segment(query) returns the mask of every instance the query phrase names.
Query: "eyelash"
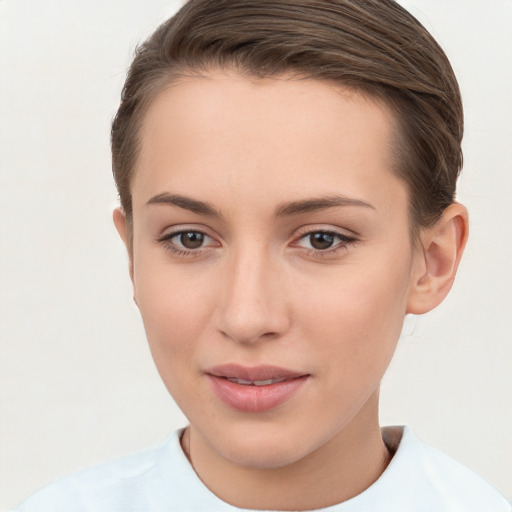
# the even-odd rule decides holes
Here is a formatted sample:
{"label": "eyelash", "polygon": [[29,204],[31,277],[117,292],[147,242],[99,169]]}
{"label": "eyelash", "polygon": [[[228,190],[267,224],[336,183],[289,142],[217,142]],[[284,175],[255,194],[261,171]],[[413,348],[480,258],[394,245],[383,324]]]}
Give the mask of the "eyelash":
{"label": "eyelash", "polygon": [[157,239],[166,249],[170,251],[174,254],[178,256],[196,257],[202,255],[208,248],[201,247],[197,249],[183,249],[173,243],[172,239],[180,235],[187,233],[192,233],[199,234],[212,239],[208,234],[203,231],[196,229],[182,229],[177,231],[167,234]]}
{"label": "eyelash", "polygon": [[[346,250],[347,246],[355,244],[357,240],[356,238],[336,231],[331,230],[315,229],[302,233],[291,245],[296,247],[298,242],[305,239],[309,236],[316,234],[328,235],[338,239],[338,243],[328,248],[323,250],[311,248],[304,248],[311,256],[320,257],[327,257],[335,254],[342,250]],[[214,239],[203,231],[195,229],[183,229],[167,234],[157,239],[167,250],[178,256],[195,257],[200,256],[210,248],[202,247],[195,249],[182,249],[171,241],[173,238],[186,233],[193,233],[202,235],[211,239]]]}
{"label": "eyelash", "polygon": [[292,245],[295,245],[302,240],[315,234],[319,234],[331,236],[339,241],[329,248],[323,250],[311,248],[304,248],[312,257],[328,257],[336,255],[339,252],[343,250],[347,250],[348,246],[356,243],[357,239],[356,238],[334,230],[318,229],[310,229],[300,235]]}

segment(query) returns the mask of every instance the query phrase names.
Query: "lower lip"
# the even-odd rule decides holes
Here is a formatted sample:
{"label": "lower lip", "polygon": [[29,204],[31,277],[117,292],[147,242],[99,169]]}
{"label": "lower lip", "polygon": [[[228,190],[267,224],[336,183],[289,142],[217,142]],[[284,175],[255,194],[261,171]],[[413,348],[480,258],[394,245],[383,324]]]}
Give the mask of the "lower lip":
{"label": "lower lip", "polygon": [[212,384],[214,391],[223,402],[232,408],[242,412],[249,412],[256,413],[270,410],[282,404],[296,394],[305,383],[308,378],[307,375],[277,383],[262,386],[250,385],[244,385],[230,381],[225,378],[208,375],[209,379]]}

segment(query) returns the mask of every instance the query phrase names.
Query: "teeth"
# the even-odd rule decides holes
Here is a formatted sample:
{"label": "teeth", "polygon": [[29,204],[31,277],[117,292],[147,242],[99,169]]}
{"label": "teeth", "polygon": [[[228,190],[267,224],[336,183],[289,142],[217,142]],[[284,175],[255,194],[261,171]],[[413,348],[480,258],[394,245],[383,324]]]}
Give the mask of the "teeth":
{"label": "teeth", "polygon": [[271,379],[262,380],[254,381],[236,378],[228,378],[226,379],[230,381],[239,384],[252,386],[250,385],[259,386],[264,386],[269,385],[274,383],[278,383],[282,382],[286,380],[285,378]]}
{"label": "teeth", "polygon": [[286,378],[282,378],[280,379],[271,379],[256,381],[254,381],[254,385],[259,386],[263,386],[275,383],[283,382],[285,379]]}
{"label": "teeth", "polygon": [[235,378],[228,378],[229,381],[237,383],[243,385],[252,385],[253,383],[252,381],[248,380],[241,379]]}

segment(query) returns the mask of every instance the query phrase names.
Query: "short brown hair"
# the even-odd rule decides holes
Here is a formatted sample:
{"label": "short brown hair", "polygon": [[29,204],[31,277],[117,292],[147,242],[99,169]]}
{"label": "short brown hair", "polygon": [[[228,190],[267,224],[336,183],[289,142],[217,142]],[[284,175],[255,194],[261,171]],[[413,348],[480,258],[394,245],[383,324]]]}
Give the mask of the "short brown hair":
{"label": "short brown hair", "polygon": [[396,174],[407,183],[410,195],[410,213],[413,227],[433,225],[454,200],[457,178],[462,166],[463,111],[459,88],[451,66],[442,49],[419,21],[393,0],[189,0],[178,13],[158,27],[151,37],[137,49],[122,92],[121,103],[112,124],[111,139],[114,175],[122,207],[129,220],[133,214],[130,187],[139,149],[139,130],[148,105],[157,94],[176,78],[186,75],[196,75],[214,68],[232,69],[257,78],[287,75],[333,81],[385,102],[395,115],[399,125]]}

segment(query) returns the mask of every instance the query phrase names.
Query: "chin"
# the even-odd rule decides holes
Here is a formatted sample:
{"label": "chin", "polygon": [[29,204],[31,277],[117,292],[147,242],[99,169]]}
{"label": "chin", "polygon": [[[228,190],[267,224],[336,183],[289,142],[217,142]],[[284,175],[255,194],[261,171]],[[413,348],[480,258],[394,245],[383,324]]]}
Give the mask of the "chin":
{"label": "chin", "polygon": [[304,454],[300,453],[297,446],[289,447],[284,447],[280,444],[276,446],[268,443],[263,447],[258,443],[248,447],[244,446],[240,447],[230,445],[228,453],[224,456],[231,463],[241,467],[256,469],[274,469],[284,467],[292,464],[303,458]]}
{"label": "chin", "polygon": [[238,466],[256,469],[267,469],[278,468],[292,464],[302,459],[317,448],[313,440],[308,441],[304,434],[292,432],[288,429],[279,428],[278,424],[274,424],[275,428],[240,428],[236,431],[230,430],[225,432],[221,439],[217,438],[218,443],[211,443],[215,450],[225,459]]}

